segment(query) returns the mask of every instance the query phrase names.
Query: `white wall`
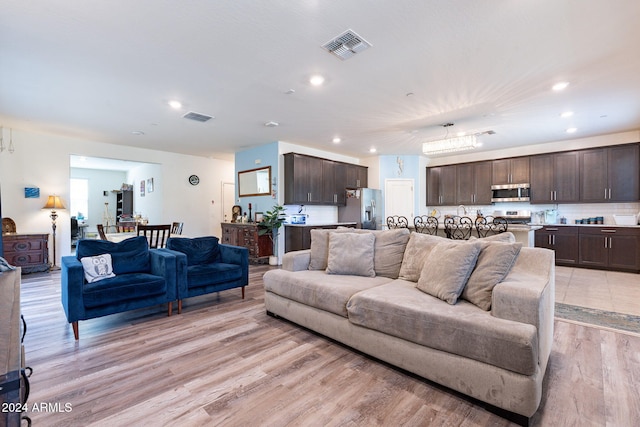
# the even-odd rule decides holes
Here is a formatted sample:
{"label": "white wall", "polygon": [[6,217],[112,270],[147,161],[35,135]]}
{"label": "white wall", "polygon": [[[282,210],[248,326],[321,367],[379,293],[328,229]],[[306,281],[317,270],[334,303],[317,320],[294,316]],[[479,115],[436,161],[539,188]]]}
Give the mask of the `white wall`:
{"label": "white wall", "polygon": [[[123,183],[127,182],[126,172],[120,171],[101,170],[80,168],[70,168],[70,178],[79,178],[88,180],[88,212],[82,212],[89,217],[85,222],[88,224],[87,231],[96,232],[96,224],[102,224],[104,211],[105,207],[105,203],[109,203],[108,207],[112,217],[116,219],[116,193],[112,190],[119,190]],[[73,216],[78,213],[69,211],[68,215]],[[69,208],[69,200],[66,199],[67,208]],[[107,196],[102,195],[107,190]]]}
{"label": "white wall", "polygon": [[[51,222],[48,211],[41,210],[49,194],[59,194],[68,204],[70,171],[69,158],[71,154],[95,157],[104,157],[160,164],[160,174],[154,177],[155,191],[162,195],[162,202],[153,208],[153,218],[165,223],[179,220],[185,223],[183,233],[188,236],[221,235],[222,207],[222,181],[234,181],[234,162],[138,148],[114,145],[19,129],[13,129],[14,154],[0,153],[0,183],[2,191],[2,202],[3,216],[11,217],[15,220],[19,232],[51,233]],[[70,254],[70,213],[66,210],[59,212],[57,235],[57,257]],[[39,187],[41,196],[37,199],[24,199],[24,186]],[[200,184],[192,187],[188,182],[188,177],[193,174],[200,176]]]}

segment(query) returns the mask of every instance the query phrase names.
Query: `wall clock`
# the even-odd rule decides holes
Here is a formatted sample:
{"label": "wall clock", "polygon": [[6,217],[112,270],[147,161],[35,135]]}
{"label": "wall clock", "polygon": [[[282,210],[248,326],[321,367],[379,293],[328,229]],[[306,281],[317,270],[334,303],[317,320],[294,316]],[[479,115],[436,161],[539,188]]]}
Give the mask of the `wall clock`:
{"label": "wall clock", "polygon": [[194,175],[189,176],[188,180],[191,185],[195,185],[194,186],[199,184],[200,180],[198,176],[194,174]]}

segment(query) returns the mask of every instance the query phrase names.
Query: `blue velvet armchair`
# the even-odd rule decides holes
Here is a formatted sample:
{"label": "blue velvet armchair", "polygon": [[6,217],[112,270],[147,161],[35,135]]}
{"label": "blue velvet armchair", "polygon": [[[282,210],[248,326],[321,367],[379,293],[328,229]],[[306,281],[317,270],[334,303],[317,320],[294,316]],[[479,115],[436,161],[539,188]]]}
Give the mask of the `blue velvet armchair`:
{"label": "blue velvet armchair", "polygon": [[242,298],[246,297],[244,287],[248,285],[248,248],[219,244],[219,238],[211,236],[194,238],[167,238],[166,247],[162,250],[176,255],[178,296],[178,313],[182,312],[182,299],[230,289],[240,287],[242,288]]}
{"label": "blue velvet armchair", "polygon": [[[157,250],[149,249],[145,236],[138,236],[117,243],[100,240],[78,240],[76,255],[62,257],[61,276],[61,293],[62,303],[68,322],[72,324],[75,339],[79,340],[78,321],[90,319],[130,310],[162,304],[168,304],[168,316],[172,311],[172,302],[177,300],[177,268],[175,255]],[[105,254],[109,254],[112,262],[111,270],[100,280],[89,282],[92,278],[87,279],[87,266],[83,267],[82,259],[89,260],[104,259]],[[106,273],[107,269],[96,260],[96,271],[104,267],[101,273]],[[95,274],[92,270],[88,274]]]}

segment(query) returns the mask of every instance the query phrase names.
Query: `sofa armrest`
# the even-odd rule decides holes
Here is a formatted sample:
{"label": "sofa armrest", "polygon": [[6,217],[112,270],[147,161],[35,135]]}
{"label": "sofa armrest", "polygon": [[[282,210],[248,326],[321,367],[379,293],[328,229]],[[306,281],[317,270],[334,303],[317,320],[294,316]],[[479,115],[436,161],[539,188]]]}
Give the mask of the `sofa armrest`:
{"label": "sofa armrest", "polygon": [[551,349],[553,338],[553,328],[555,304],[555,253],[551,250],[540,248],[522,248],[515,265],[507,277],[493,289],[491,311],[493,316],[504,319],[530,324],[536,327],[538,332],[539,362],[544,372]]}
{"label": "sofa armrest", "polygon": [[242,274],[244,285],[248,285],[249,256],[249,252],[247,248],[243,247],[236,246],[224,244],[220,244],[218,245],[220,252],[221,258],[221,262],[229,264],[233,264],[240,265],[242,269]]}
{"label": "sofa armrest", "polygon": [[172,255],[175,257],[176,271],[176,281],[177,295],[176,299],[179,299],[179,295],[186,295],[188,291],[187,268],[187,257],[184,253],[177,251],[165,248],[161,248],[156,250],[159,252],[164,252]]}
{"label": "sofa armrest", "polygon": [[282,269],[290,271],[297,271],[308,270],[309,265],[310,261],[310,249],[305,250],[301,250],[285,253],[283,258]]}
{"label": "sofa armrest", "polygon": [[80,320],[84,320],[85,316],[85,311],[83,297],[83,288],[85,283],[84,276],[84,271],[81,262],[74,256],[63,256],[61,259],[61,300],[68,322],[71,323]]}
{"label": "sofa armrest", "polygon": [[164,277],[167,283],[167,295],[168,301],[172,301],[177,300],[177,289],[178,285],[177,278],[177,266],[176,255],[168,251],[160,249],[149,249],[150,269],[150,273],[154,275]]}

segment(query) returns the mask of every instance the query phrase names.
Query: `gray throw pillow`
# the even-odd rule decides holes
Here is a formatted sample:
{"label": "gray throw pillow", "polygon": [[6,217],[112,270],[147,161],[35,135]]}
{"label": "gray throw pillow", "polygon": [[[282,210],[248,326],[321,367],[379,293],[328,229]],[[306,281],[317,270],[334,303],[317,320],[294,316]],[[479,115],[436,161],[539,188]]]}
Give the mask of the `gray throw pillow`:
{"label": "gray throw pillow", "polygon": [[373,233],[331,233],[329,236],[329,251],[326,272],[330,274],[356,275],[358,276],[375,277],[374,262],[374,249],[375,237]]}
{"label": "gray throw pillow", "polygon": [[443,300],[452,305],[456,303],[465,286],[474,267],[480,250],[480,245],[475,243],[462,244],[451,241],[445,241],[435,246],[430,252],[425,262],[416,287],[422,291]]}
{"label": "gray throw pillow", "polygon": [[523,245],[520,243],[485,242],[482,246],[476,265],[464,289],[461,297],[482,309],[487,311],[491,308],[492,294],[493,288],[507,276],[515,262]]}
{"label": "gray throw pillow", "polygon": [[420,276],[424,263],[432,249],[438,244],[447,240],[442,237],[418,233],[410,233],[409,240],[407,244],[399,273],[399,278],[409,281],[417,282]]}

